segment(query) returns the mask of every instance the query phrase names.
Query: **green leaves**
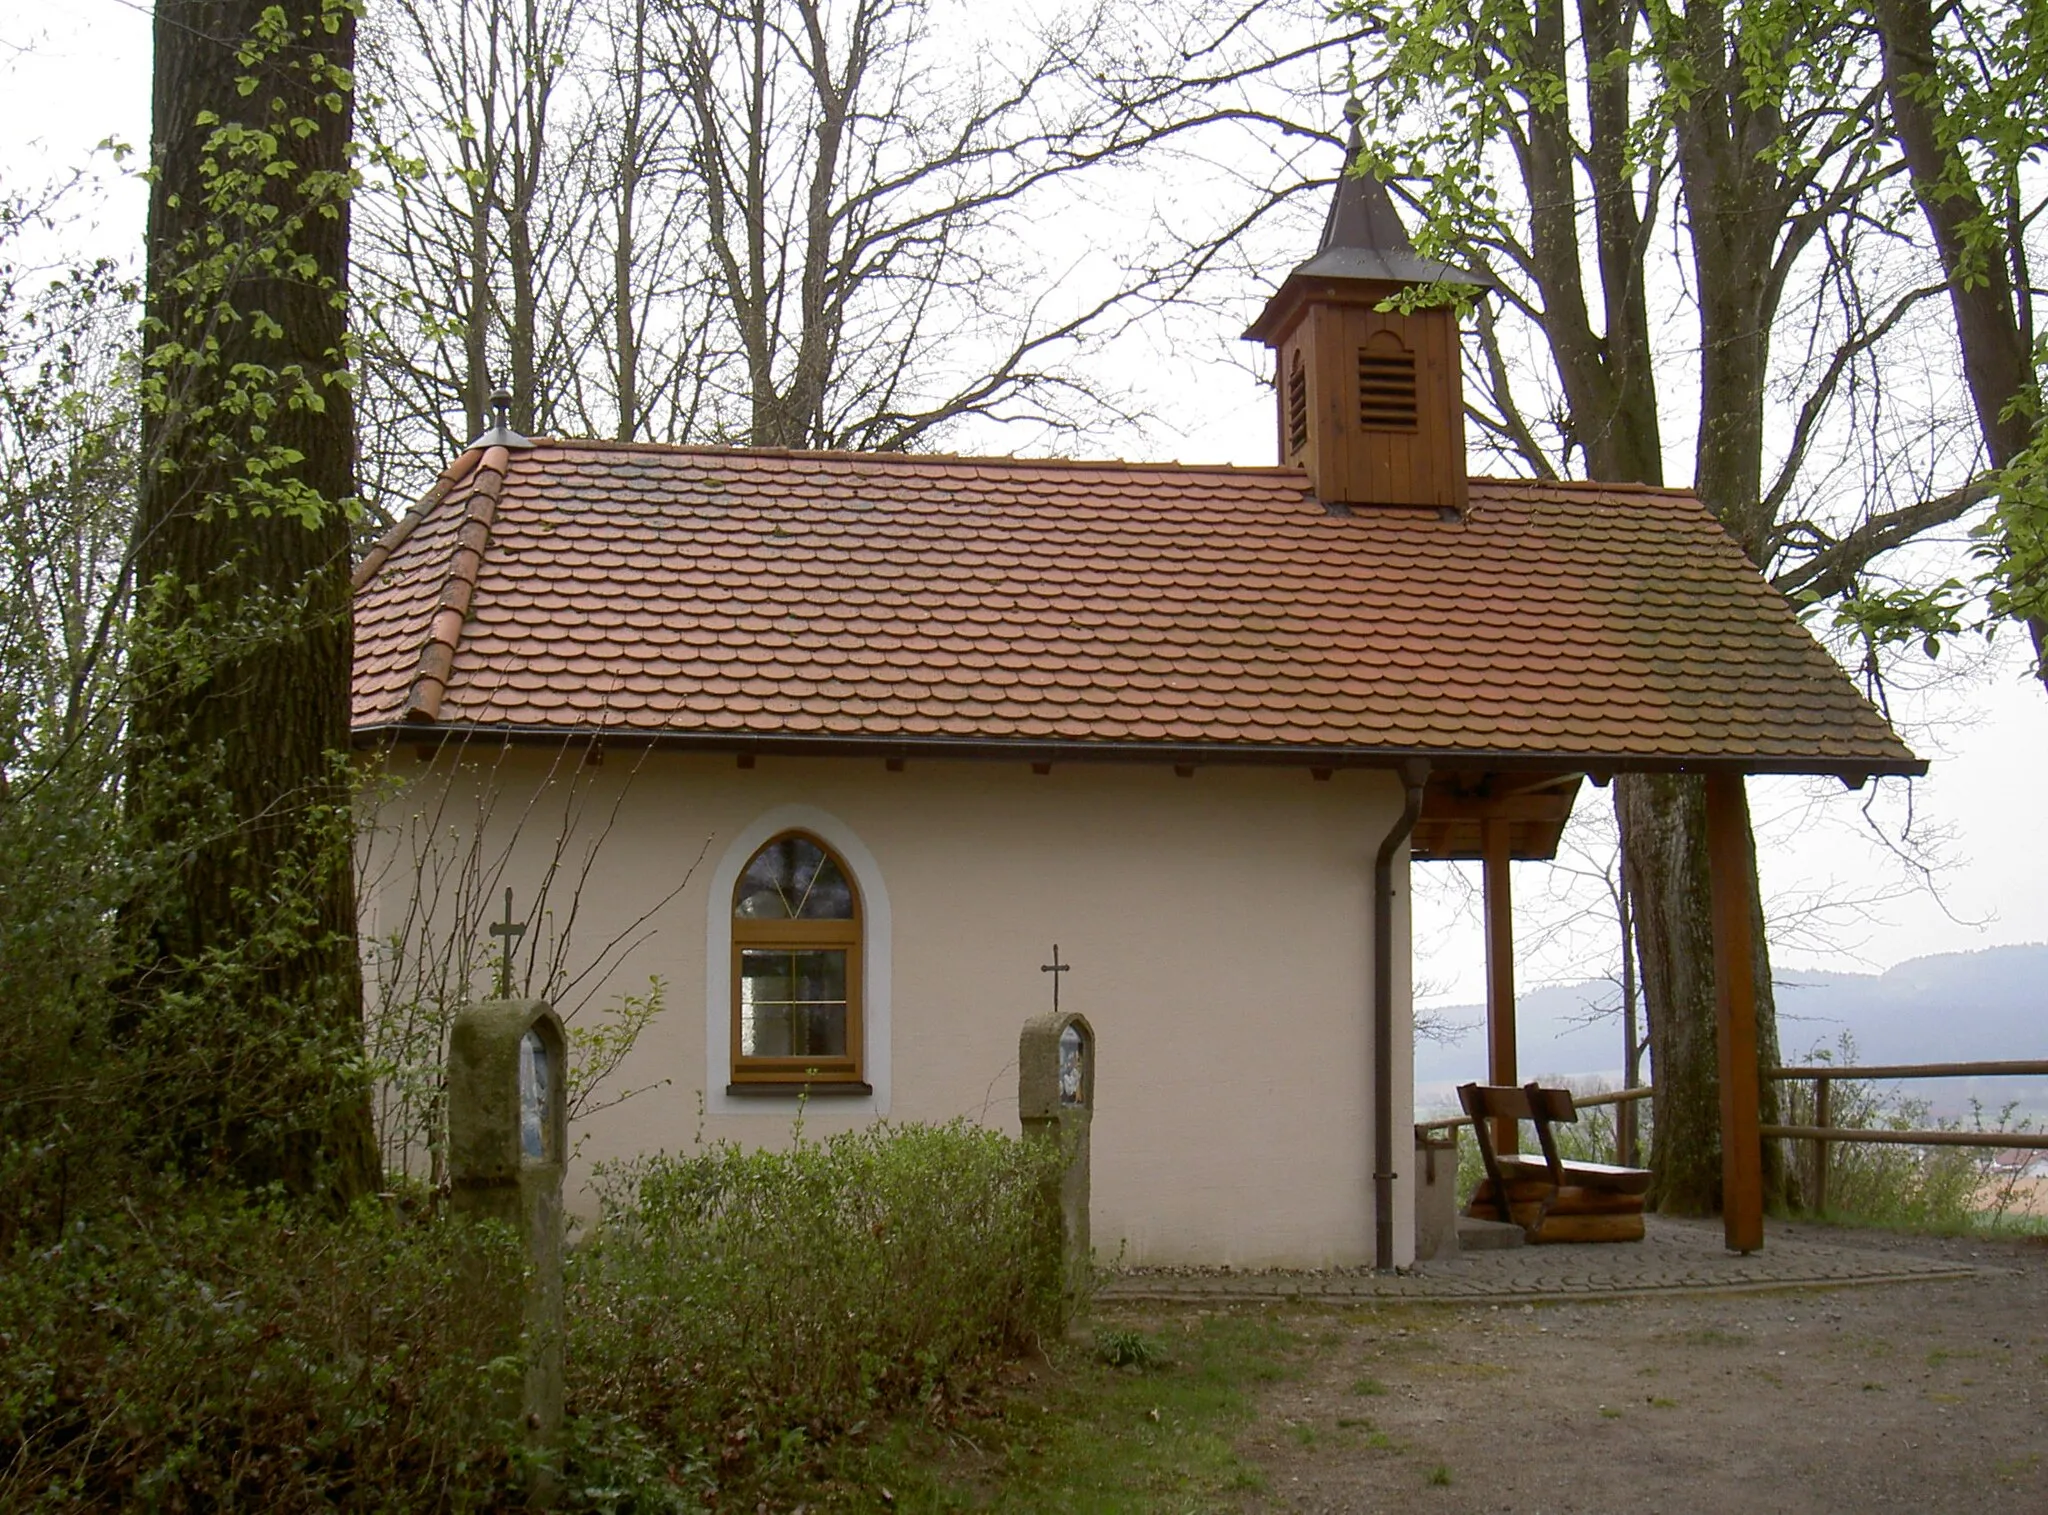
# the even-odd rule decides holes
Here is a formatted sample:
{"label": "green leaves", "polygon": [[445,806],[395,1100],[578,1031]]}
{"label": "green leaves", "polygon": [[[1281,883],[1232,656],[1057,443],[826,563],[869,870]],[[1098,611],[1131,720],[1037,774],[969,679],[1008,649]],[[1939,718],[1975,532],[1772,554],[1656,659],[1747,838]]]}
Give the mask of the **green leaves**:
{"label": "green leaves", "polygon": [[[1991,619],[2039,624],[2048,622],[2048,427],[2036,416],[2032,442],[2002,474],[2000,497],[1991,517],[1973,530],[1974,554],[1985,566],[1978,578]],[[2048,680],[2048,652],[2036,660],[2035,676]]]}
{"label": "green leaves", "polygon": [[[1887,590],[1860,590],[1840,602],[1833,625],[1853,632],[1869,646],[1883,648],[1917,643],[1924,656],[1938,658],[1944,640],[1967,632],[1992,638],[2004,624],[2048,622],[2048,431],[2036,419],[2032,444],[1997,478],[1997,499],[1989,515],[1971,528],[1971,558],[1982,567],[1966,580],[1951,577],[1932,587],[1910,585]],[[2048,679],[2048,658],[2036,658],[2034,676]],[[2029,397],[2015,403],[2033,409]]]}
{"label": "green leaves", "polygon": [[1958,635],[1963,629],[1962,617],[1968,594],[1962,582],[1951,578],[1932,588],[1904,587],[1888,590],[1864,590],[1846,597],[1838,604],[1832,625],[1838,629],[1851,630],[1865,643],[1881,647],[1897,646],[1918,639],[1926,656],[1933,658],[1939,655],[1942,637]]}

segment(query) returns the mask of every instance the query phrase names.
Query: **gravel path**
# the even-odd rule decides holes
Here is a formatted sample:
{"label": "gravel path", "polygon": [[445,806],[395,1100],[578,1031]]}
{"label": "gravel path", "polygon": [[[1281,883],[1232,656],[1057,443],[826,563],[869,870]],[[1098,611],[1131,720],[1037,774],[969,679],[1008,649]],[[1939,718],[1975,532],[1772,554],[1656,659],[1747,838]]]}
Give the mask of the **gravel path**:
{"label": "gravel path", "polygon": [[[1251,1290],[1218,1293],[1222,1275],[1183,1275],[1177,1292],[1152,1274],[1119,1286],[1198,1308],[1245,1308],[1245,1298],[1286,1310],[1308,1342],[1294,1376],[1260,1387],[1257,1415],[1238,1443],[1268,1481],[1242,1508],[1302,1512],[1751,1512],[2048,1512],[2048,1245],[1910,1238],[1799,1225],[1773,1225],[1763,1257],[1777,1257],[1772,1277],[1714,1261],[1698,1232],[1718,1246],[1718,1230],[1662,1223],[1642,1247],[1529,1249],[1417,1274],[1436,1291],[1308,1289],[1313,1278],[1346,1287],[1365,1281],[1344,1275],[1283,1275],[1298,1295],[1320,1294],[1347,1307],[1292,1303],[1259,1292],[1275,1275],[1250,1275]],[[1637,1250],[1635,1260],[1574,1255]],[[1496,1288],[1490,1297],[1471,1287],[1482,1276]]]}

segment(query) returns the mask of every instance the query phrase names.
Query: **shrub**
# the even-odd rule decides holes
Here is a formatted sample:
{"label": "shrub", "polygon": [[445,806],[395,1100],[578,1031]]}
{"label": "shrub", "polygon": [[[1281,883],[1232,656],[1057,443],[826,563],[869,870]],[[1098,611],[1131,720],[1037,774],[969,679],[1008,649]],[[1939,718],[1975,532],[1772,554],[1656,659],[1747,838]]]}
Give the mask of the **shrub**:
{"label": "shrub", "polygon": [[174,1190],[69,1222],[57,1245],[15,1251],[0,1274],[0,1505],[9,1508],[453,1509],[502,1507],[524,1488],[517,1430],[489,1420],[490,1369],[479,1369],[486,1343],[461,1280],[496,1275],[517,1289],[520,1260],[503,1233],[455,1222],[414,1223],[374,1205],[332,1222],[279,1207]]}
{"label": "shrub", "polygon": [[691,1157],[647,1159],[607,1174],[603,1217],[594,1235],[577,1249],[569,1285],[572,1400],[579,1417],[630,1421],[667,1435],[672,1459],[703,1459],[724,1470],[785,1458],[882,1410],[914,1402],[940,1402],[972,1366],[1032,1341],[1059,1325],[1060,1299],[1043,1285],[1049,1235],[1043,1196],[1053,1156],[1047,1149],[957,1121],[943,1126],[878,1126],[816,1142],[801,1137],[784,1152],[747,1152],[722,1143]]}

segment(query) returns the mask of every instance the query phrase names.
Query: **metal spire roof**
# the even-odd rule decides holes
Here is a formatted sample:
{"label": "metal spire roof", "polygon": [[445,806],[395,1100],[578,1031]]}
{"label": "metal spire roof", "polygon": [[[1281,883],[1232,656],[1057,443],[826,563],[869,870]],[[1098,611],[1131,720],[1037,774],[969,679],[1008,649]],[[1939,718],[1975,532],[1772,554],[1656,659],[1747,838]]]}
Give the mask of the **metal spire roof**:
{"label": "metal spire roof", "polygon": [[1370,173],[1352,171],[1364,151],[1360,123],[1365,110],[1355,98],[1344,109],[1350,125],[1345,155],[1345,171],[1340,175],[1316,254],[1293,270],[1289,277],[1372,279],[1407,285],[1445,281],[1490,285],[1492,280],[1416,254],[1384,183]]}

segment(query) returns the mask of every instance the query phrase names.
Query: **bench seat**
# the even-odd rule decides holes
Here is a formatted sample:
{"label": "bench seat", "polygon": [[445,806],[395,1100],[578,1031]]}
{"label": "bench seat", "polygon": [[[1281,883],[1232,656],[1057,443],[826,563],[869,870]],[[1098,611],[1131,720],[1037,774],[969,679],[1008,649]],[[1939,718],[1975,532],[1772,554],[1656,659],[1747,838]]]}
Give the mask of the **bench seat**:
{"label": "bench seat", "polygon": [[[1651,1177],[1648,1170],[1605,1164],[1560,1159],[1559,1165],[1565,1184],[1623,1194],[1640,1195],[1647,1191]],[[1498,1162],[1511,1183],[1525,1174],[1548,1182],[1550,1177],[1546,1161],[1538,1154],[1498,1154]]]}
{"label": "bench seat", "polygon": [[[1507,1221],[1521,1226],[1531,1243],[1641,1240],[1644,1234],[1643,1203],[1652,1175],[1645,1169],[1560,1159],[1550,1125],[1577,1121],[1576,1111],[1570,1091],[1531,1084],[1523,1088],[1468,1085],[1459,1087],[1460,1100],[1472,1122],[1487,1176],[1472,1196],[1465,1212],[1470,1218]],[[1532,1122],[1539,1140],[1542,1155],[1496,1152],[1491,1124],[1495,1119]]]}

